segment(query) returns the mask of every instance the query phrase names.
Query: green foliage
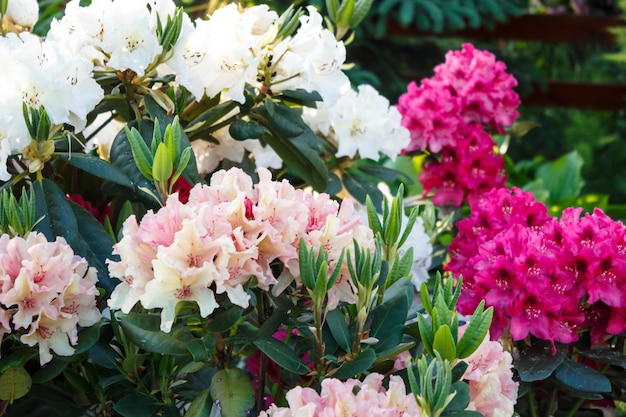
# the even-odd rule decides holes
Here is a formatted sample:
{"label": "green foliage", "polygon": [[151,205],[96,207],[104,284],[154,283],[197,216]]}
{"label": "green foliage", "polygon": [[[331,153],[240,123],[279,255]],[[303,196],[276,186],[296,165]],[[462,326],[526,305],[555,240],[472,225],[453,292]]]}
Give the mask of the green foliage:
{"label": "green foliage", "polygon": [[254,404],[254,388],[247,374],[243,371],[237,368],[223,369],[216,372],[211,381],[210,395],[216,406],[220,407],[220,414],[224,417],[246,417]]}

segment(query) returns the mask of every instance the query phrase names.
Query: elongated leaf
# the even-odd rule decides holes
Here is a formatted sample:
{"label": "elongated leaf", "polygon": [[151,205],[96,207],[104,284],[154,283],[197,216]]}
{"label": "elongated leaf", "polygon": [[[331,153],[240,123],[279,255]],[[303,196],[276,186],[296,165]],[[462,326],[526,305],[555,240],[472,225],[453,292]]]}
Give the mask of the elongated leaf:
{"label": "elongated leaf", "polygon": [[69,164],[98,177],[133,189],[134,185],[131,179],[120,169],[116,166],[96,156],[89,155],[75,152],[71,153],[59,152],[61,153],[55,153],[55,156],[65,161]]}
{"label": "elongated leaf", "polygon": [[489,307],[486,312],[482,312],[482,307],[484,307],[484,301],[483,299],[477,308],[457,346],[457,354],[459,359],[466,358],[474,352],[482,342],[490,327],[493,314],[493,308]]}
{"label": "elongated leaf", "polygon": [[549,191],[551,200],[556,201],[568,198],[578,197],[584,184],[581,172],[584,161],[577,151],[573,151],[552,162],[542,165],[537,171],[537,177],[541,179],[545,188]]}
{"label": "elongated leaf", "polygon": [[445,325],[438,328],[434,336],[433,345],[432,347],[433,351],[438,352],[442,358],[451,362],[456,359],[456,348],[451,331],[449,326]]}
{"label": "elongated leaf", "polygon": [[209,400],[210,387],[204,390],[197,396],[194,399],[185,413],[184,417],[205,417],[209,415],[211,407],[211,403]]}
{"label": "elongated leaf", "polygon": [[346,379],[354,377],[361,374],[366,371],[372,366],[376,359],[376,353],[371,349],[367,349],[362,351],[358,357],[350,362],[344,362],[340,367],[333,375],[334,378],[342,379]]}
{"label": "elongated leaf", "polygon": [[345,319],[343,315],[339,309],[336,309],[329,312],[326,317],[326,321],[333,337],[339,346],[347,352],[351,351],[352,338]]}
{"label": "elongated leaf", "polygon": [[211,314],[210,319],[206,326],[207,331],[219,333],[229,329],[233,327],[241,317],[243,313],[243,309],[238,306],[233,306],[225,310],[220,309]]}
{"label": "elongated leaf", "polygon": [[376,185],[365,178],[356,174],[358,170],[346,170],[342,175],[342,181],[347,191],[358,201],[363,204],[365,204],[367,195],[371,198],[374,207],[381,207],[382,205],[383,197],[382,192],[378,189]]}
{"label": "elongated leaf", "polygon": [[164,354],[175,355],[188,355],[189,353],[185,342],[176,338],[171,335],[160,331],[160,317],[152,315],[135,313],[132,312],[126,315],[119,313],[117,315],[121,321],[121,325],[127,337],[135,344],[146,351]]}
{"label": "elongated leaf", "polygon": [[152,398],[138,393],[133,393],[124,397],[115,403],[113,409],[123,417],[150,417],[162,406]]}
{"label": "elongated leaf", "polygon": [[566,358],[556,370],[554,374],[555,378],[563,384],[578,391],[597,393],[611,392],[611,383],[609,379],[598,371],[591,368],[583,364],[574,362]]}
{"label": "elongated leaf", "polygon": [[407,297],[403,294],[397,294],[396,296],[383,302],[383,303],[371,311],[370,316],[371,321],[370,332],[370,336],[380,340],[379,344],[375,345],[376,352],[388,349],[392,346],[401,342],[404,325],[410,305],[407,301]]}
{"label": "elongated leaf", "polygon": [[626,355],[607,347],[601,347],[579,352],[583,356],[607,364],[619,366],[626,369]]}
{"label": "elongated leaf", "polygon": [[211,380],[210,393],[213,400],[219,407],[222,417],[246,417],[251,409],[254,405],[254,388],[248,376],[243,370],[236,368],[224,369],[217,371]]}
{"label": "elongated leaf", "polygon": [[277,364],[281,367],[290,372],[301,375],[307,374],[310,370],[302,361],[298,355],[285,344],[272,337],[264,337],[254,341],[253,344]]}

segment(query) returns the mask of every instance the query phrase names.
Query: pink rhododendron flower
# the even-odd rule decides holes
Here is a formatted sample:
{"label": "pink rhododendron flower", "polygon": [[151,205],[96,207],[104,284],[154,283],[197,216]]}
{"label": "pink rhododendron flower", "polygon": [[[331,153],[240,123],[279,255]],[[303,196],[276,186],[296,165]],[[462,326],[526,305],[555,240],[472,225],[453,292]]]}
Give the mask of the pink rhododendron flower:
{"label": "pink rhododendron flower", "polygon": [[48,242],[43,234],[32,232],[25,238],[5,235],[0,236],[0,280],[2,287],[0,295],[0,336],[9,333],[19,333],[21,342],[33,346],[38,345],[41,365],[49,362],[52,358],[51,351],[64,356],[72,355],[77,341],[77,325],[84,327],[92,326],[100,320],[100,313],[96,305],[96,298],[99,293],[95,286],[97,281],[96,270],[90,267],[84,259],[76,255],[62,237],[57,237],[55,242]]}
{"label": "pink rhododendron flower", "polygon": [[[132,215],[126,220],[123,227],[123,237],[114,249],[114,253],[120,255],[120,261],[109,261],[110,275],[123,280],[114,290],[109,301],[109,307],[128,313],[138,301],[146,308],[161,308],[161,330],[169,332],[173,324],[178,301],[194,301],[199,305],[201,316],[206,317],[218,306],[216,295],[224,293],[233,304],[246,308],[250,298],[243,286],[254,276],[259,287],[279,293],[299,277],[298,247],[301,238],[317,249],[322,247],[329,252],[329,268],[334,268],[344,247],[351,246],[355,238],[365,247],[373,246],[373,237],[370,229],[353,216],[353,207],[347,199],[340,205],[324,194],[312,194],[296,189],[286,181],[273,181],[269,171],[261,168],[258,172],[259,184],[253,184],[252,179],[240,169],[216,172],[212,177],[210,185],[196,185],[190,190],[188,202],[183,205],[176,194],[171,195],[163,208],[156,212],[148,212],[140,222]],[[343,277],[329,292],[329,303],[334,306],[340,301],[350,301],[355,299],[346,265]],[[284,265],[281,276],[275,278],[271,265],[278,260]]]}
{"label": "pink rhododendron flower", "polygon": [[474,124],[466,127],[462,132],[456,132],[457,143],[453,146],[442,147],[440,160],[434,158],[427,161],[419,178],[426,194],[434,189],[433,204],[438,205],[452,204],[459,207],[466,200],[473,201],[491,189],[504,187],[506,180],[506,175],[504,169],[504,161],[501,156],[496,154],[494,150],[495,143],[479,124]]}
{"label": "pink rhododendron flower", "polygon": [[319,394],[312,388],[295,387],[286,394],[289,407],[279,407],[273,404],[267,411],[261,412],[260,417],[294,417],[298,416],[333,417],[353,417],[368,415],[380,417],[419,417],[421,413],[414,396],[406,393],[406,389],[401,377],[391,375],[388,390],[382,386],[384,375],[373,373],[366,377],[364,381],[350,379],[344,382],[333,378],[324,379],[321,384],[321,390]]}
{"label": "pink rhododendron flower", "polygon": [[544,205],[535,201],[531,194],[515,189],[493,190],[471,204],[472,216],[457,223],[459,233],[450,244],[450,261],[444,268],[463,278],[462,292],[456,307],[463,314],[471,314],[482,299],[495,310],[490,335],[495,339],[506,331],[515,340],[521,340],[530,335],[553,342],[571,343],[579,339],[579,331],[589,329],[593,342],[599,342],[607,335],[619,334],[626,329],[626,251],[625,247],[626,227],[620,222],[615,222],[598,209],[581,217],[582,208],[569,208],[563,211],[560,221],[548,215]]}
{"label": "pink rhododendron flower", "polygon": [[[487,417],[508,417],[513,415],[517,397],[518,383],[513,380],[512,357],[508,352],[504,351],[502,345],[496,341],[490,341],[486,336],[484,341],[480,344],[477,350],[463,360],[469,365],[462,378],[468,382],[470,390],[470,403],[466,410],[477,411]],[[467,326],[463,326],[458,329],[460,338]]]}

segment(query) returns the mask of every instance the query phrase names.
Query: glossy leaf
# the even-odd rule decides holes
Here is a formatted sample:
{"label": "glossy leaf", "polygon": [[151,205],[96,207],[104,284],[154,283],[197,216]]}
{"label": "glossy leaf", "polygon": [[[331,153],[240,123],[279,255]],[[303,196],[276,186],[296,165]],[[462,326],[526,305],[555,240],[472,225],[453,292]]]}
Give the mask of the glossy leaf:
{"label": "glossy leaf", "polygon": [[302,361],[300,357],[292,350],[287,345],[272,337],[264,337],[254,341],[253,344],[277,364],[281,367],[290,372],[301,375],[307,374],[310,370]]}
{"label": "glossy leaf", "polygon": [[567,198],[577,197],[582,189],[584,182],[581,171],[584,161],[577,151],[573,151],[552,162],[547,163],[538,168],[537,173],[537,177],[541,179],[545,188],[549,191],[551,201],[558,201]]}
{"label": "glossy leaf", "polygon": [[209,415],[211,407],[211,402],[209,401],[210,387],[204,390],[198,395],[194,399],[185,413],[183,417],[205,417]]}
{"label": "glossy leaf", "polygon": [[345,319],[343,315],[339,309],[336,309],[329,311],[326,317],[326,322],[328,326],[333,337],[337,343],[344,351],[349,352],[351,348],[352,342],[352,337]]}
{"label": "glossy leaf", "polygon": [[533,340],[533,346],[527,348],[522,351],[519,357],[514,360],[514,366],[518,372],[522,381],[529,382],[543,380],[549,377],[563,362],[567,356],[566,349],[561,345],[557,345],[557,350],[556,354],[552,354],[552,348],[549,342],[543,341]]}
{"label": "glossy leaf", "polygon": [[211,397],[215,403],[219,406],[222,417],[246,417],[254,405],[254,389],[251,381],[248,376],[243,370],[236,368],[218,370],[214,375],[211,381],[210,391]]}
{"label": "glossy leaf", "polygon": [[364,205],[368,195],[371,199],[374,207],[381,207],[382,205],[383,197],[382,192],[378,189],[376,184],[373,183],[361,176],[355,174],[356,170],[346,170],[342,175],[342,181],[347,191],[358,201]]}
{"label": "glossy leaf", "polygon": [[456,348],[451,331],[449,326],[445,325],[438,328],[434,336],[432,348],[434,352],[438,352],[442,358],[451,362],[456,359]]}
{"label": "glossy leaf", "polygon": [[554,372],[554,377],[563,384],[578,391],[597,393],[611,392],[611,383],[609,379],[598,371],[580,363],[573,362],[567,358]]}
{"label": "glossy leaf", "polygon": [[590,359],[607,364],[618,366],[626,369],[626,355],[607,347],[598,347],[593,349],[579,352],[582,356]]}
{"label": "glossy leaf", "polygon": [[175,355],[185,355],[189,354],[186,343],[176,338],[171,335],[160,331],[160,317],[152,315],[135,313],[126,314],[117,313],[117,317],[121,320],[121,325],[127,337],[135,344],[146,351],[164,354]]}
{"label": "glossy leaf", "polygon": [[98,177],[132,189],[134,185],[131,179],[120,169],[116,166],[96,156],[75,152],[69,153],[63,152],[59,152],[54,155],[67,163],[86,172]]}
{"label": "glossy leaf", "polygon": [[349,362],[344,362],[332,376],[339,379],[346,379],[358,376],[369,369],[374,363],[376,359],[376,353],[371,349],[365,349],[360,353],[358,357]]}
{"label": "glossy leaf", "polygon": [[152,398],[138,393],[132,393],[118,400],[112,408],[123,417],[150,417],[162,406]]}

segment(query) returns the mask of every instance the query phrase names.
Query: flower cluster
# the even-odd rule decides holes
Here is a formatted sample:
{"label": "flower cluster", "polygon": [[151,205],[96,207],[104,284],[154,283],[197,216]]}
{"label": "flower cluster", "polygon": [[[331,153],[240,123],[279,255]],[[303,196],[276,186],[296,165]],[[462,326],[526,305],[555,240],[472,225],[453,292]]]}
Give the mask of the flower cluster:
{"label": "flower cluster", "polygon": [[346,156],[353,159],[357,154],[362,158],[379,160],[381,153],[393,159],[408,145],[410,140],[409,133],[401,124],[401,116],[397,109],[389,106],[389,101],[369,85],[362,85],[358,87],[358,93],[347,85],[341,96],[334,105],[328,106],[319,102],[316,109],[303,108],[303,118],[311,128],[319,132],[337,146],[336,157]]}
{"label": "flower cluster", "polygon": [[[45,107],[53,124],[72,126],[77,133],[85,127],[88,115],[105,96],[101,86],[122,81],[130,88],[144,94],[151,94],[150,77],[159,76],[161,80],[171,77],[192,93],[198,101],[207,96],[233,100],[243,104],[245,91],[251,89],[271,95],[282,91],[300,89],[319,92],[326,105],[332,105],[340,95],[341,87],[350,84],[341,67],[345,60],[345,46],[322,24],[323,19],[314,7],[307,7],[307,14],[300,15],[300,27],[291,35],[282,30],[285,23],[266,4],[240,10],[235,3],[216,10],[212,16],[192,22],[188,15],[177,11],[173,0],[94,0],[87,6],[81,6],[79,0],[72,0],[66,5],[64,17],[53,21],[45,40],[27,32],[0,37],[0,58],[5,64],[0,73],[7,81],[7,90],[0,99],[0,105],[4,110],[0,116],[0,180],[7,180],[6,161],[8,156],[28,145],[29,135],[22,114],[22,102],[33,108]],[[258,152],[261,159],[276,156],[256,139],[250,139],[244,148],[253,153]],[[178,18],[181,26],[180,35],[166,44],[164,34]],[[244,149],[237,149],[237,159],[241,161]],[[274,158],[262,165],[273,166],[277,164]],[[21,3],[12,0],[12,6]]]}
{"label": "flower cluster", "polygon": [[371,373],[362,382],[354,379],[350,379],[344,382],[333,378],[327,378],[322,381],[320,394],[311,388],[296,387],[289,391],[286,396],[289,407],[279,407],[273,404],[267,411],[261,412],[260,417],[328,416],[340,416],[353,417],[367,415],[372,415],[384,417],[413,417],[420,416],[421,412],[413,395],[406,393],[405,384],[399,376],[391,376],[389,380],[389,388],[385,390],[383,386],[383,374]]}
{"label": "flower cluster", "polygon": [[[255,277],[260,288],[281,292],[295,279],[299,278],[298,247],[301,238],[316,249],[322,248],[329,252],[329,265],[331,269],[337,263],[343,248],[350,247],[356,238],[364,248],[372,244],[371,230],[354,216],[352,203],[346,199],[340,206],[326,194],[315,195],[296,189],[286,181],[272,181],[270,171],[258,169],[259,183],[253,186],[252,178],[236,167],[228,171],[219,171],[212,176],[210,186],[196,185],[191,189],[188,202],[183,205],[174,193],[158,212],[148,212],[138,224],[136,216],[131,216],[124,222],[122,239],[114,248],[121,258],[120,262],[109,262],[110,275],[123,281],[115,289],[109,301],[109,306],[127,313],[138,301],[146,308],[162,308],[161,330],[169,332],[174,321],[176,304],[182,300],[197,301],[202,317],[208,316],[218,305],[214,294],[226,293],[231,302],[244,308],[248,306],[249,297],[244,288],[251,278]],[[340,301],[354,301],[354,292],[345,262],[340,277],[329,295],[329,305],[335,305]],[[270,264],[279,260],[284,267],[280,276],[275,277]]]}
{"label": "flower cluster", "polygon": [[[518,393],[518,383],[513,380],[512,357],[510,353],[504,350],[501,344],[496,341],[491,341],[486,337],[477,350],[464,360],[469,365],[462,378],[468,382],[470,390],[470,402],[466,410],[477,411],[486,417],[507,417],[513,415]],[[458,330],[464,330],[465,325]]]}
{"label": "flower cluster", "polygon": [[463,290],[457,306],[460,313],[469,314],[484,299],[487,306],[494,306],[494,318],[491,329],[491,338],[498,338],[506,328],[514,340],[522,340],[530,334],[540,339],[568,343],[578,340],[580,330],[589,329],[597,342],[607,334],[618,334],[626,330],[626,305],[624,272],[626,227],[620,222],[613,221],[598,209],[581,217],[582,209],[569,208],[564,211],[560,220],[548,215],[547,209],[530,194],[517,189],[496,189],[485,194],[483,198],[471,205],[472,215],[457,224],[459,233],[450,246],[451,261],[445,268],[463,277]]}
{"label": "flower cluster", "polygon": [[77,326],[91,326],[98,322],[101,316],[96,304],[96,298],[99,293],[95,286],[97,280],[95,268],[90,268],[84,258],[76,256],[64,239],[58,236],[55,242],[48,242],[43,234],[32,232],[25,238],[5,235],[0,236],[0,280],[2,287],[0,295],[0,337],[10,333],[19,334],[21,342],[30,346],[38,345],[41,366],[52,359],[51,351],[63,356],[71,356],[74,352],[73,346],[77,343]]}
{"label": "flower cluster", "polygon": [[444,205],[448,203],[459,207],[466,199],[471,202],[478,198],[487,191],[504,186],[506,182],[506,174],[504,168],[504,159],[494,151],[494,143],[490,135],[486,133],[480,125],[473,124],[465,127],[463,131],[457,139],[456,145],[442,147],[440,160],[432,159],[428,160],[419,178],[425,191],[436,189],[433,199],[433,205]]}
{"label": "flower cluster", "polygon": [[470,44],[464,44],[461,50],[447,52],[445,63],[436,67],[434,76],[421,82],[421,87],[414,82],[409,84],[408,91],[399,98],[398,109],[403,116],[402,123],[411,133],[411,142],[404,152],[425,151],[441,155],[441,159],[429,159],[426,163],[422,178],[425,194],[436,188],[435,203],[442,205],[448,203],[459,206],[465,197],[473,200],[489,189],[502,186],[504,182],[503,160],[494,152],[495,143],[483,129],[485,125],[502,132],[504,127],[512,125],[518,115],[519,96],[512,89],[518,84],[513,77],[505,72],[506,67],[502,62],[496,61],[494,55],[486,51],[478,51]]}

